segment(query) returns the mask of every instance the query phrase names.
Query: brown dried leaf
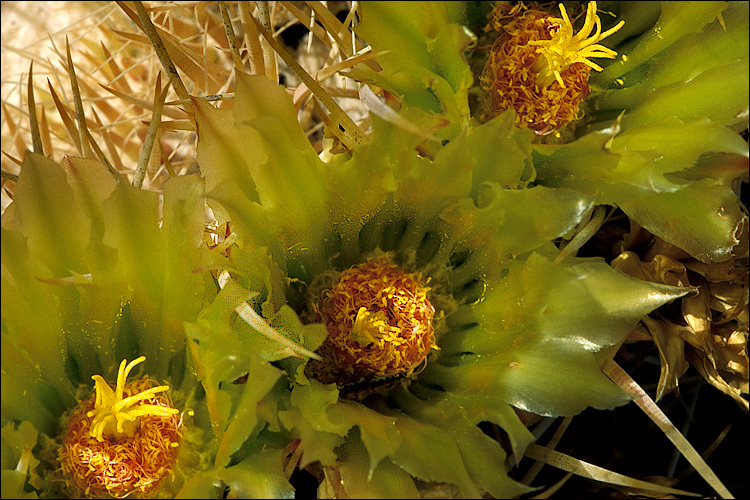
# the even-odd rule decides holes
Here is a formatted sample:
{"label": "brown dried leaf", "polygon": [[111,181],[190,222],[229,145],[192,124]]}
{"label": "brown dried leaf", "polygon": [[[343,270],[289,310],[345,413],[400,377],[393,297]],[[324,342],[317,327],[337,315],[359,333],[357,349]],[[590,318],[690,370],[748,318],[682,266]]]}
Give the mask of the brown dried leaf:
{"label": "brown dried leaf", "polygon": [[748,384],[747,379],[738,379],[737,375],[727,374],[727,381],[722,375],[705,355],[701,352],[691,349],[687,350],[687,357],[690,362],[696,369],[708,382],[722,392],[732,397],[746,412],[750,412],[750,403],[740,395],[743,393],[748,393]]}
{"label": "brown dried leaf", "polygon": [[725,262],[708,264],[694,259],[688,259],[682,263],[688,269],[705,277],[707,281],[714,282],[722,282],[741,283],[748,279],[748,266],[738,266],[733,259]]}
{"label": "brown dried leaf", "polygon": [[719,327],[715,338],[717,343],[720,348],[716,349],[716,355],[714,361],[715,366],[720,370],[733,373],[743,378],[747,388],[747,381],[750,375],[747,346],[748,336],[748,331],[740,329],[728,328],[732,325],[725,325],[725,327]]}
{"label": "brown dried leaf", "polygon": [[666,255],[655,255],[650,262],[642,262],[636,253],[628,251],[621,254],[613,260],[611,265],[615,269],[642,280],[671,285],[686,287],[691,285],[687,275],[687,270],[683,264]]}
{"label": "brown dried leaf", "polygon": [[727,282],[720,282],[716,283],[709,283],[708,285],[710,292],[710,308],[719,312],[720,316],[714,319],[714,324],[723,324],[738,318],[742,315],[744,310],[748,308],[748,292],[746,287]]}
{"label": "brown dried leaf", "polygon": [[673,323],[654,319],[647,316],[642,319],[651,334],[658,350],[661,362],[661,372],[655,400],[659,401],[665,394],[677,389],[679,379],[686,371],[689,365],[685,357],[684,342],[680,331],[686,328]]}
{"label": "brown dried leaf", "polygon": [[676,260],[682,260],[692,257],[686,251],[655,236],[650,247],[643,256],[644,261],[649,260],[658,255],[664,255]]}
{"label": "brown dried leaf", "polygon": [[710,302],[709,291],[704,280],[698,278],[696,279],[701,280],[695,284],[698,286],[696,294],[689,296],[683,297],[681,304],[682,314],[687,324],[693,331],[694,335],[700,338],[711,334],[712,313],[709,306]]}

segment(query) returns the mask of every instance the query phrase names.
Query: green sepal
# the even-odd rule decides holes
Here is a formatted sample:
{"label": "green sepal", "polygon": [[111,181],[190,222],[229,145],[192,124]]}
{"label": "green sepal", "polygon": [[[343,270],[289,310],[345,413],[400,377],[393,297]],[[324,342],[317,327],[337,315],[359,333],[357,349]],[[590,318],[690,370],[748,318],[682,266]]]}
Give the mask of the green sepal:
{"label": "green sepal", "polygon": [[[710,69],[747,58],[748,50],[748,4],[744,2],[735,2],[730,4],[722,14],[724,26],[717,20],[705,27],[702,32],[689,34],[649,60],[647,74],[640,82],[634,83],[635,74],[624,74],[621,79],[623,83],[611,82],[612,88],[596,92],[589,98],[590,104],[598,113],[609,110],[630,109],[656,89],[679,82],[683,84]],[[727,106],[727,98],[740,98],[746,92],[735,95],[717,93],[715,98]],[[596,72],[591,76],[592,84],[601,80]],[[625,26],[621,31],[628,29],[627,19]],[[623,8],[631,3],[625,2]]]}
{"label": "green sepal", "polygon": [[384,408],[379,410],[386,415],[396,418],[395,427],[401,437],[401,446],[390,456],[390,460],[416,478],[426,481],[445,482],[455,484],[464,498],[479,498],[480,494],[463,463],[460,450],[454,439],[449,432],[433,424],[416,419],[398,410]]}
{"label": "green sepal", "polygon": [[733,258],[735,246],[739,245],[742,227],[747,223],[747,216],[739,205],[736,193],[730,188],[712,179],[704,179],[690,183],[681,190],[671,193],[650,193],[638,198],[626,201],[620,204],[623,211],[643,227],[668,242],[684,250],[697,259],[705,263],[725,262]]}
{"label": "green sepal", "polygon": [[[638,127],[631,127],[618,134],[616,128],[591,133],[574,142],[559,147],[539,145],[534,151],[539,184],[575,189],[595,196],[597,204],[616,204],[640,225],[659,237],[681,248],[702,261],[722,261],[728,259],[744,217],[739,208],[736,198],[725,185],[742,175],[742,164],[746,165],[748,154],[747,143],[728,127],[708,120],[685,122],[673,117]],[[717,179],[702,179],[700,174]],[[697,211],[696,206],[706,207]]]}
{"label": "green sepal", "polygon": [[376,76],[369,70],[356,68],[350,73],[352,77],[369,79],[386,89],[399,95],[406,105],[420,108],[431,113],[444,115],[452,124],[436,134],[442,139],[453,139],[468,123],[469,112],[467,91],[473,82],[473,75],[462,53],[475,43],[475,36],[459,23],[464,21],[465,13],[462,5],[452,6],[442,2],[383,2],[364,5],[362,11],[362,22],[355,29],[356,33],[367,41],[376,51],[387,50],[378,60],[384,71]]}

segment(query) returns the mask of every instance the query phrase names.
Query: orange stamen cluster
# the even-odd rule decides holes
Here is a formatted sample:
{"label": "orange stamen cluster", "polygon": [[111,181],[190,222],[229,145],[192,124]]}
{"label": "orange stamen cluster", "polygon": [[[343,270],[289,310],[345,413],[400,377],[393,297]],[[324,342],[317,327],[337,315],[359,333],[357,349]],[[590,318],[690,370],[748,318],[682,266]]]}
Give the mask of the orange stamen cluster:
{"label": "orange stamen cluster", "polygon": [[434,344],[434,331],[432,323],[435,310],[425,295],[430,288],[424,286],[419,275],[409,274],[390,262],[386,255],[351,268],[341,273],[331,288],[322,292],[320,312],[329,334],[318,351],[325,360],[315,376],[324,383],[336,382],[340,385],[362,381],[409,375],[424,361]]}
{"label": "orange stamen cluster", "polygon": [[560,4],[561,18],[552,17],[548,13],[536,10],[526,10],[522,3],[514,6],[499,3],[493,11],[487,30],[495,30],[497,34],[480,80],[486,97],[486,104],[489,114],[495,116],[508,109],[516,110],[516,124],[520,127],[527,127],[539,135],[546,135],[582,117],[580,105],[589,92],[588,80],[592,69],[602,71],[601,67],[590,61],[592,57],[615,58],[616,52],[595,43],[621,29],[623,22],[602,34],[600,20],[596,13],[596,2],[590,2],[583,29],[574,35],[572,24],[562,4]]}
{"label": "orange stamen cluster", "polygon": [[[165,394],[155,394],[164,390],[153,379],[144,378],[121,386],[121,399],[135,398],[135,408],[144,407],[135,420],[125,420],[129,430],[121,435],[100,431],[106,426],[95,408],[101,403],[102,393],[98,390],[96,395],[80,403],[70,415],[66,433],[58,455],[68,486],[74,485],[83,496],[91,498],[113,497],[122,498],[135,493],[141,497],[147,497],[154,493],[161,480],[167,476],[176,457],[181,436],[179,412],[171,406],[169,399]],[[118,376],[118,390],[122,378]]]}

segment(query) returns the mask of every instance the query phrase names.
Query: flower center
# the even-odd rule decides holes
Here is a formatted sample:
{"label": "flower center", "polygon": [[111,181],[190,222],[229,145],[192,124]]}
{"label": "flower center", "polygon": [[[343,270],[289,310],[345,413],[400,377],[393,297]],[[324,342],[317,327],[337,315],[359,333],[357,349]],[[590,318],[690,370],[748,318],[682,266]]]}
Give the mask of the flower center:
{"label": "flower center", "polygon": [[512,7],[499,3],[493,11],[488,29],[499,32],[491,50],[480,81],[485,92],[488,112],[494,116],[508,109],[515,109],[517,126],[531,128],[539,135],[546,135],[581,117],[580,104],[589,92],[588,81],[591,69],[602,71],[600,66],[592,62],[591,58],[616,58],[617,52],[596,43],[618,31],[624,24],[624,20],[605,32],[601,33],[601,21],[596,12],[596,1],[588,4],[584,26],[576,35],[564,6],[560,3],[561,19],[537,10],[526,10],[522,3]]}
{"label": "flower center", "polygon": [[126,384],[127,376],[134,366],[144,361],[146,357],[141,357],[127,364],[124,359],[119,368],[116,388],[114,392],[100,375],[94,375],[96,394],[78,405],[70,415],[65,436],[59,454],[61,467],[69,486],[71,481],[86,497],[98,497],[108,495],[120,498],[137,491],[140,496],[148,496],[154,492],[159,483],[169,472],[176,456],[181,436],[179,411],[172,407],[168,397],[159,393],[167,390],[169,386],[157,386],[155,381],[146,377]]}
{"label": "flower center", "polygon": [[320,293],[320,314],[329,334],[319,350],[325,361],[317,364],[314,370],[314,376],[324,383],[337,383],[341,385],[357,382],[411,375],[425,359],[434,345],[434,331],[432,322],[435,311],[426,296],[429,289],[421,281],[421,275],[407,273],[391,262],[386,255],[351,268],[341,273],[332,286]]}

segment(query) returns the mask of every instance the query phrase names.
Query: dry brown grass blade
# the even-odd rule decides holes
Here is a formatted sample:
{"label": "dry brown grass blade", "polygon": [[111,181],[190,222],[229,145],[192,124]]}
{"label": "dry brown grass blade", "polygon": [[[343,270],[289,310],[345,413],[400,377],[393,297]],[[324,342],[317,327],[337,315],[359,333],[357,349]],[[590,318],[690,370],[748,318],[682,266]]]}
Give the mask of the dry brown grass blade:
{"label": "dry brown grass blade", "polygon": [[550,497],[560,489],[574,474],[569,471],[562,479],[550,487],[546,490],[530,498],[536,500],[542,500],[546,499]]}
{"label": "dry brown grass blade", "polygon": [[100,132],[108,152],[113,159],[114,165],[114,170],[115,174],[125,170],[115,145],[112,140],[108,131],[104,127],[95,110],[96,109],[92,109],[93,117],[97,125],[97,128]]}
{"label": "dry brown grass blade", "polygon": [[261,40],[261,46],[264,54],[265,76],[278,83],[278,65],[276,59],[276,54],[278,51],[274,46],[275,41],[271,35],[272,31],[268,1],[261,0],[256,2],[256,6],[258,10],[258,15],[260,18],[260,25],[263,29],[257,29],[258,23],[254,16],[250,17],[256,24],[256,29],[263,34],[264,40]]}
{"label": "dry brown grass blade", "polygon": [[[22,166],[23,161],[11,155],[5,151],[2,151],[3,154],[13,162],[20,167],[21,166]],[[16,174],[12,174],[10,175],[14,175]]]}
{"label": "dry brown grass blade", "polygon": [[78,132],[80,140],[80,148],[79,150],[84,158],[93,158],[93,153],[88,138],[89,135],[78,82],[70,50],[69,41],[66,34],[66,51],[68,71],[73,95],[76,114],[76,119],[78,123]]}
{"label": "dry brown grass blade", "polygon": [[[13,182],[17,182],[18,180],[18,175],[12,173],[5,170],[0,170],[0,176],[2,179],[9,180]],[[3,155],[4,154],[12,160],[17,161],[17,159],[12,158],[12,157],[3,151]]]}
{"label": "dry brown grass blade", "polygon": [[80,137],[79,137],[77,128],[72,120],[66,107],[57,95],[48,78],[47,80],[49,89],[57,110],[69,135],[74,143],[79,152],[81,150]]}
{"label": "dry brown grass blade", "polygon": [[161,76],[160,73],[157,77],[153,115],[146,135],[136,171],[133,178],[133,186],[138,188],[142,187],[146,172],[157,135],[159,131],[159,127],[162,111],[168,90],[169,90],[169,84],[166,85],[162,91],[161,86]]}
{"label": "dry brown grass blade", "polygon": [[[166,49],[162,40],[152,22],[141,1],[134,1],[139,20],[140,19],[142,28],[151,41],[153,47],[170,81],[178,96],[182,99],[188,99],[189,95]],[[127,9],[120,1],[116,2],[125,10]]]}
{"label": "dry brown grass blade", "polygon": [[26,148],[25,143],[22,136],[19,132],[18,127],[7,107],[5,103],[6,102],[2,102],[2,109],[3,109],[10,134],[14,139],[14,144],[18,153],[23,154]]}
{"label": "dry brown grass blade", "polygon": [[331,134],[337,138],[340,142],[350,149],[354,148],[354,144],[350,138],[332,121],[330,116],[325,113],[318,102],[319,101],[313,101],[314,107],[320,117],[325,127],[327,127]]}
{"label": "dry brown grass blade", "polygon": [[87,127],[86,132],[87,138],[91,145],[100,163],[105,166],[105,167],[113,178],[116,184],[118,184],[120,180],[120,177],[118,173],[111,164],[103,152],[94,139]]}
{"label": "dry brown grass blade", "polygon": [[[701,455],[704,460],[708,458],[724,440],[729,432],[733,426],[733,424],[728,424],[725,428],[719,435],[711,444]],[[686,478],[696,470],[693,466],[689,466],[681,473],[675,477],[676,481],[680,481]]]}
{"label": "dry brown grass blade", "polygon": [[235,68],[242,70],[243,68],[242,60],[239,51],[237,41],[226,4],[222,1],[218,1],[218,5],[220,10],[225,31],[230,48]]}
{"label": "dry brown grass blade", "polygon": [[295,17],[305,26],[309,29],[312,25],[312,31],[313,35],[324,43],[330,48],[334,48],[334,43],[332,39],[324,29],[313,21],[312,17],[308,15],[303,11],[298,8],[291,2],[283,0],[279,2]]}
{"label": "dry brown grass blade", "polygon": [[723,498],[734,498],[706,462],[648,395],[617,363],[610,359],[603,365],[603,372],[621,388],[636,397],[634,401],[664,433],[674,444],[688,461],[717,493]]}
{"label": "dry brown grass blade", "polygon": [[251,20],[253,16],[251,9],[251,2],[247,1],[238,2],[244,35],[245,44],[248,50],[251,73],[265,76],[265,70],[264,55],[259,36],[254,24]]}
{"label": "dry brown grass blade", "polygon": [[[122,75],[123,71],[115,59],[106,47],[104,43],[100,41],[103,53],[106,59],[109,68],[113,75]],[[118,82],[122,82],[118,85],[122,85],[124,91],[129,93],[133,92],[131,87],[126,78],[121,78],[116,81]]]}
{"label": "dry brown grass blade", "polygon": [[[550,440],[547,444],[546,447],[553,450],[558,444],[571,422],[573,417],[565,417],[562,421]],[[521,482],[529,486],[531,483],[541,470],[544,464],[540,460],[532,466],[522,479]]]}
{"label": "dry brown grass blade", "polygon": [[[179,120],[177,121],[162,121],[159,125],[162,130],[179,131],[195,131],[195,128],[192,123],[188,120]],[[143,124],[150,125],[151,121],[144,121]]]}
{"label": "dry brown grass blade", "polygon": [[326,108],[334,128],[341,126],[346,136],[347,147],[353,147],[352,141],[355,144],[363,144],[365,140],[362,132],[354,122],[315,79],[305,70],[296,61],[273,37],[255,18],[252,19],[257,28],[272,47]]}
{"label": "dry brown grass blade", "polygon": [[[136,106],[145,110],[153,110],[153,103],[147,100],[138,98],[132,95],[129,95],[107,86],[100,84],[99,85],[103,88],[117,97]],[[163,115],[176,119],[185,119],[185,113],[176,108],[167,108],[163,110]],[[190,101],[190,99],[185,100],[180,100],[178,104],[184,104]]]}
{"label": "dry brown grass blade", "polygon": [[339,21],[328,8],[318,1],[306,1],[305,3],[314,11],[318,19],[324,27],[330,36],[334,39],[335,43],[345,55],[347,57],[351,57],[356,51],[354,48],[350,37],[343,37],[344,33],[348,33],[349,29]]}
{"label": "dry brown grass blade", "polygon": [[548,448],[532,443],[526,449],[525,456],[545,463],[574,474],[601,482],[663,494],[700,497],[701,495],[648,482],[632,478],[575,458]]}
{"label": "dry brown grass blade", "polygon": [[41,114],[40,127],[41,137],[43,145],[43,149],[49,157],[53,157],[54,153],[54,149],[52,143],[46,112],[43,106],[41,109]]}
{"label": "dry brown grass blade", "polygon": [[28,81],[27,96],[29,112],[29,120],[33,149],[35,153],[44,154],[43,145],[39,125],[36,108],[35,98],[33,86],[33,59],[30,64]]}
{"label": "dry brown grass blade", "polygon": [[164,163],[165,168],[167,171],[170,177],[176,177],[177,175],[172,165],[168,155],[165,150],[161,141],[158,141],[158,143],[160,150],[161,157]]}

